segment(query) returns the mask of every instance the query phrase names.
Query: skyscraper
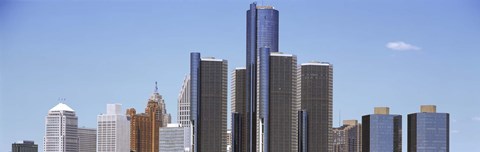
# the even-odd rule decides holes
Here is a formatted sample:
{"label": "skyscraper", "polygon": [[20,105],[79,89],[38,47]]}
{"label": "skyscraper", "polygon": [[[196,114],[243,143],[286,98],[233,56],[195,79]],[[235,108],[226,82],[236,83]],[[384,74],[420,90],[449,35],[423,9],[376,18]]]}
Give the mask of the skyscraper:
{"label": "skyscraper", "polygon": [[76,115],[74,110],[67,105],[62,103],[60,103],[48,111],[48,114],[45,119],[45,125],[44,148],[44,152],[60,152],[58,151],[67,152],[78,152],[79,150],[77,128],[78,130],[78,119]]}
{"label": "skyscraper", "polygon": [[306,144],[308,151],[333,151],[332,147],[328,144],[332,141],[331,131],[332,127],[332,120],[333,74],[333,65],[327,62],[310,62],[301,64],[300,81],[301,93],[300,97],[301,103],[301,109],[305,111],[307,116],[307,125]]}
{"label": "skyscraper", "polygon": [[248,141],[246,137],[248,137],[247,132],[247,124],[246,105],[246,93],[245,95],[246,89],[245,87],[246,83],[246,68],[236,68],[232,73],[231,97],[232,119],[232,141],[230,141],[232,144],[232,152],[247,152],[247,143]]}
{"label": "skyscraper", "polygon": [[121,104],[107,104],[107,110],[106,114],[102,114],[97,116],[97,152],[126,152],[130,151],[130,122],[126,115],[122,114]]}
{"label": "skyscraper", "polygon": [[38,152],[38,145],[33,142],[35,141],[28,141],[24,140],[24,141],[17,142],[12,144],[12,151],[10,152]]}
{"label": "skyscraper", "polygon": [[402,152],[402,116],[389,114],[389,107],[376,107],[374,114],[366,115],[362,116],[362,152],[377,152],[381,151]]}
{"label": "skyscraper", "polygon": [[157,85],[154,92],[148,101],[147,106],[144,113],[137,114],[134,108],[127,109],[127,114],[130,118],[130,150],[138,152],[159,152],[159,147],[158,145],[159,141],[159,129],[165,121],[165,112],[161,109],[164,108],[164,102],[162,106],[163,99],[159,96]]}
{"label": "skyscraper", "polygon": [[332,129],[332,134],[333,138],[332,142],[333,152],[361,152],[361,134],[362,128],[361,130],[362,125],[357,122],[357,120],[344,120],[342,126],[335,128]]}
{"label": "skyscraper", "polygon": [[278,40],[279,30],[278,18],[279,14],[277,10],[270,6],[257,6],[256,3],[252,3],[249,10],[247,12],[247,18],[246,53],[246,93],[245,114],[238,113],[241,115],[246,115],[246,129],[239,129],[246,131],[245,135],[246,141],[243,146],[238,147],[246,147],[246,149],[240,149],[241,151],[254,152],[261,149],[260,143],[262,143],[256,139],[262,138],[258,132],[261,127],[257,124],[259,120],[257,109],[259,105],[257,97],[257,91],[258,87],[257,82],[257,69],[259,52],[260,48],[270,48],[270,52],[278,52]]}
{"label": "skyscraper", "polygon": [[182,87],[178,96],[177,118],[177,122],[183,126],[181,127],[190,127],[190,77],[188,74],[184,79]]}
{"label": "skyscraper", "polygon": [[258,145],[263,147],[261,151],[289,152],[298,150],[298,112],[300,109],[300,103],[298,99],[297,80],[297,63],[296,56],[290,54],[286,54],[278,52],[271,52],[267,49],[260,49],[259,78],[259,100],[261,104],[259,106],[260,116],[260,132],[264,137],[260,139],[261,143]]}
{"label": "skyscraper", "polygon": [[157,118],[160,122],[160,126],[158,127],[163,127],[167,125],[169,123],[171,123],[171,118],[170,114],[167,113],[164,99],[162,97],[158,92],[158,89],[157,82],[155,82],[155,90],[153,94],[151,95],[150,100],[152,100],[158,104],[158,109],[156,113],[157,113]]}
{"label": "skyscraper", "polygon": [[436,105],[421,105],[421,112],[417,113],[413,113],[408,115],[408,152],[429,152],[433,151],[438,152],[449,152],[449,113],[436,113]]}
{"label": "skyscraper", "polygon": [[193,145],[192,147],[194,152],[204,152],[225,151],[227,143],[226,139],[227,123],[227,62],[226,60],[211,58],[201,58],[199,53],[195,52],[191,54],[191,64],[190,68],[191,88],[190,98],[191,102],[191,118],[193,130]]}
{"label": "skyscraper", "polygon": [[78,128],[77,133],[78,133],[79,145],[79,152],[93,152],[97,151],[96,148],[96,139],[97,135],[96,134],[97,130],[93,128]]}

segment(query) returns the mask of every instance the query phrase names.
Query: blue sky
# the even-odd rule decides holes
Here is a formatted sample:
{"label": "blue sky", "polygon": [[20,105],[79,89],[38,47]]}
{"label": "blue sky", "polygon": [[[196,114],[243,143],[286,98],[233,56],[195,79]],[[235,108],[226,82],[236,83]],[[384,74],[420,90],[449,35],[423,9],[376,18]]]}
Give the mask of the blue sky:
{"label": "blue sky", "polygon": [[[160,94],[165,98],[168,110],[176,121],[176,101],[184,76],[189,72],[189,51],[201,51],[203,56],[212,56],[229,60],[229,71],[245,65],[245,15],[251,1],[228,1],[118,0],[76,0],[72,1],[50,0],[3,0],[0,4],[0,151],[9,151],[11,143],[24,139],[35,140],[43,151],[44,119],[49,109],[58,103],[58,98],[66,98],[66,103],[78,113],[79,126],[96,127],[96,115],[105,112],[106,103],[123,103],[123,109],[133,107],[142,112],[148,99],[154,89],[154,82],[158,81]],[[392,113],[403,115],[404,131],[403,138],[406,139],[406,114],[418,111],[421,104],[436,104],[439,112],[451,113],[451,151],[480,151],[477,145],[480,141],[480,98],[479,94],[480,87],[480,0],[376,0],[300,1],[289,0],[285,1],[266,1],[257,3],[272,5],[280,11],[280,51],[297,55],[299,63],[316,60],[334,63],[334,126],[338,126],[339,114],[342,119],[360,119],[362,115],[373,113],[374,106],[389,106]]]}

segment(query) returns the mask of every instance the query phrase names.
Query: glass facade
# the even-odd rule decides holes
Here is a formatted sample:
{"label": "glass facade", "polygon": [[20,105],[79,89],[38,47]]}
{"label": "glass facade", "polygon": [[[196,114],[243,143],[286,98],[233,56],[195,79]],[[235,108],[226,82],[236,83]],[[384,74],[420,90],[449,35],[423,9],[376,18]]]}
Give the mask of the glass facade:
{"label": "glass facade", "polygon": [[408,115],[408,152],[449,152],[449,113],[415,113]]}
{"label": "glass facade", "polygon": [[313,62],[311,63],[305,63],[301,65],[301,98],[301,109],[306,111],[308,115],[308,128],[307,126],[308,133],[307,142],[308,150],[313,151],[332,151],[331,145],[332,135],[330,132],[332,128],[332,122],[333,82],[333,66],[328,63]]}
{"label": "glass facade", "polygon": [[389,151],[394,152],[401,152],[401,126],[402,128],[401,119],[402,119],[401,115],[376,114],[368,115],[362,117],[363,128],[362,129],[362,135],[363,139],[362,140],[363,144],[362,145],[362,151],[369,152],[385,152]]}
{"label": "glass facade", "polygon": [[260,53],[260,48],[269,48],[269,52],[278,52],[278,11],[269,6],[257,6],[256,3],[252,3],[249,10],[247,11],[246,20],[247,18],[246,57],[246,104],[245,102],[246,111],[244,115],[246,118],[246,141],[245,145],[240,147],[246,147],[243,151],[253,152],[259,150],[261,141],[257,142],[257,138],[261,139],[257,133],[263,126],[259,126],[256,124],[261,114],[257,114],[257,109],[260,103],[256,104],[259,99],[257,99],[257,71],[258,65],[257,60]]}
{"label": "glass facade", "polygon": [[196,52],[192,52],[194,53],[191,53],[190,66],[190,76],[191,80],[190,85],[191,85],[190,96],[190,100],[191,117],[190,117],[192,122],[191,123],[193,131],[192,134],[194,138],[192,140],[193,145],[192,148],[193,151],[196,152],[198,151],[198,145],[197,147],[198,141],[198,128],[200,124],[199,123],[199,108],[198,110],[199,104],[199,90],[200,64],[200,53]]}

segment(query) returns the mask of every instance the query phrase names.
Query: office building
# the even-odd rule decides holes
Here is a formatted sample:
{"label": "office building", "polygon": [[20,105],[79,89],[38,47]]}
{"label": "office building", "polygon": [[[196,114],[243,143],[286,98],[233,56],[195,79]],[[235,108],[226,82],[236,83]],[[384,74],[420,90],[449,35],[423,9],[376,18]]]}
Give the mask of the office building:
{"label": "office building", "polygon": [[190,77],[188,74],[184,79],[182,87],[178,96],[177,113],[177,122],[183,127],[190,127]]}
{"label": "office building", "polygon": [[67,152],[78,152],[79,150],[78,136],[77,132],[78,126],[78,119],[76,115],[74,110],[67,105],[63,103],[56,104],[56,106],[49,110],[48,114],[45,119],[45,125],[44,148],[44,152],[60,152],[58,151]]}
{"label": "office building", "polygon": [[102,114],[97,116],[97,152],[126,152],[130,151],[130,122],[128,116],[122,113],[121,104],[107,104],[107,110],[106,114]]}
{"label": "office building", "polygon": [[193,143],[192,147],[194,152],[204,152],[225,151],[227,144],[226,136],[227,126],[227,60],[217,59],[212,57],[206,58],[201,58],[199,53],[195,52],[191,54],[190,79],[191,91],[190,95],[191,107],[191,125],[193,128]]}
{"label": "office building", "polygon": [[306,122],[307,122],[306,133],[306,144],[308,151],[331,151],[333,150],[330,143],[332,143],[332,136],[331,132],[332,128],[332,124],[333,80],[333,65],[327,62],[310,62],[301,64],[300,75],[300,90],[301,109],[304,110],[307,117]]}
{"label": "office building", "polygon": [[25,141],[20,141],[12,144],[12,151],[10,152],[38,152],[38,145],[33,142],[35,141],[31,141],[23,140]]}
{"label": "office building", "polygon": [[165,127],[160,128],[160,141],[159,146],[160,148],[160,152],[184,152],[189,151],[190,142],[189,138],[190,134],[190,128],[181,126],[181,124],[169,124]]}
{"label": "office building", "polygon": [[332,138],[333,138],[332,142],[333,152],[361,152],[361,130],[362,125],[358,123],[357,120],[343,120],[343,125],[339,127],[333,128],[332,133]]}
{"label": "office building", "polygon": [[362,152],[384,152],[388,151],[395,152],[402,152],[402,115],[397,115],[389,114],[389,107],[376,107],[374,114],[366,115],[362,117]]}
{"label": "office building", "polygon": [[408,115],[408,152],[449,152],[449,126],[449,113],[436,113],[436,105],[422,105],[419,113],[413,113]]}
{"label": "office building", "polygon": [[127,114],[130,118],[130,147],[131,151],[142,152],[159,152],[159,145],[158,147],[159,140],[159,129],[165,121],[165,116],[164,105],[162,97],[158,94],[158,87],[156,86],[154,92],[148,101],[147,106],[145,109],[145,113],[141,113],[137,114],[134,108],[127,109]]}
{"label": "office building", "polygon": [[[279,25],[278,18],[279,14],[277,10],[270,6],[257,6],[256,3],[252,3],[249,10],[247,11],[247,15],[246,53],[246,81],[245,86],[246,90],[245,95],[246,102],[245,103],[245,113],[236,113],[239,115],[243,115],[241,119],[245,120],[247,122],[242,125],[247,127],[242,127],[238,131],[244,130],[243,136],[244,140],[235,142],[242,145],[234,147],[233,151],[251,152],[260,151],[263,147],[262,145],[264,141],[259,141],[264,139],[262,134],[260,134],[261,125],[259,123],[260,119],[257,110],[259,108],[260,102],[257,95],[257,89],[259,89],[260,84],[258,84],[257,74],[258,63],[259,59],[258,54],[261,48],[269,48],[269,52],[278,52],[278,38],[279,34],[278,30]],[[234,134],[238,134],[237,130],[233,130]]]}
{"label": "office building", "polygon": [[228,142],[230,142],[232,147],[231,148],[233,152],[245,152],[247,148],[247,141],[248,143],[247,136],[248,138],[247,129],[247,125],[248,123],[246,118],[248,117],[246,114],[246,93],[245,95],[246,89],[246,68],[242,67],[235,69],[232,73],[231,90],[231,98],[232,104],[231,102],[232,120],[232,140]]}
{"label": "office building", "polygon": [[259,111],[259,133],[263,134],[263,137],[259,138],[260,151],[273,151],[277,152],[288,151],[298,151],[298,112],[300,109],[300,102],[298,98],[297,63],[296,56],[279,52],[270,52],[268,48],[260,48],[259,77],[259,94],[258,94],[260,103],[258,111]]}
{"label": "office building", "polygon": [[82,127],[84,128],[78,128],[77,133],[78,133],[79,151],[80,152],[95,152],[96,150],[96,134],[97,130],[93,128],[86,128]]}

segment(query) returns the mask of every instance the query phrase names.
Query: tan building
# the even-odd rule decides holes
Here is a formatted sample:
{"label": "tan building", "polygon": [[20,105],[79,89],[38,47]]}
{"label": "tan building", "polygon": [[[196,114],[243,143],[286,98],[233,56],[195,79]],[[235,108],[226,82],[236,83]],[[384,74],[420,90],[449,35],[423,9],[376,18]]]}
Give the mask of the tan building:
{"label": "tan building", "polygon": [[156,88],[155,91],[148,101],[147,107],[145,109],[145,113],[141,113],[137,114],[134,108],[127,109],[127,114],[130,118],[130,147],[131,151],[140,152],[159,152],[159,128],[166,126],[169,116],[165,110],[165,105],[163,100]]}
{"label": "tan building", "polygon": [[343,125],[337,128],[333,128],[332,131],[332,135],[333,139],[332,144],[333,148],[333,152],[361,152],[362,148],[361,145],[361,141],[362,137],[361,134],[362,128],[361,124],[359,124],[357,120],[343,120]]}

